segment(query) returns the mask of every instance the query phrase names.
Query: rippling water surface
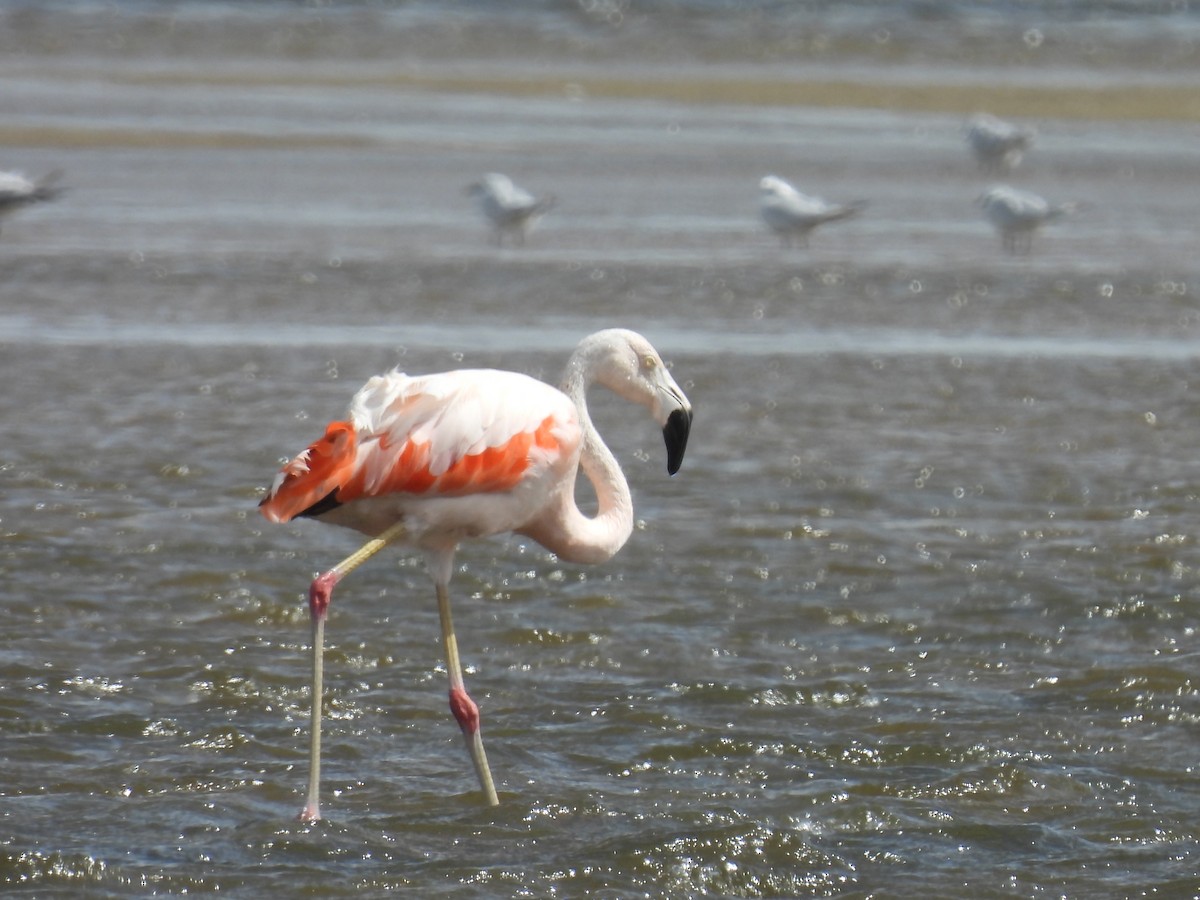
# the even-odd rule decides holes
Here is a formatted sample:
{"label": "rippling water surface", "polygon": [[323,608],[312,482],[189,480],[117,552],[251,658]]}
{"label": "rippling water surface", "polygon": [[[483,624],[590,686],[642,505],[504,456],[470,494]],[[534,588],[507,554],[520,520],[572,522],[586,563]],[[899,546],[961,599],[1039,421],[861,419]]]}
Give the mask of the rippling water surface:
{"label": "rippling water surface", "polygon": [[[1191,896],[1197,889],[1200,742],[1197,405],[1196,111],[1148,109],[1175,88],[1195,88],[1194,14],[1135,16],[1081,4],[1076,20],[987,8],[979,19],[855,3],[835,12],[761,5],[745,18],[709,4],[667,6],[660,18],[620,2],[507,14],[501,6],[191,6],[168,18],[151,4],[6,8],[2,145],[5,166],[65,172],[66,197],[6,220],[0,242],[1,421],[0,882],[12,896],[371,896],[406,887],[416,897]],[[566,566],[524,539],[497,539],[463,547],[452,586],[468,681],[479,704],[502,805],[484,809],[446,704],[435,601],[419,560],[387,553],[345,581],[330,616],[324,822],[296,822],[307,767],[307,580],[354,548],[354,536],[312,523],[270,527],[254,508],[280,461],[314,438],[367,376],[389,368],[507,367],[552,380],[580,336],[616,324],[650,336],[695,404],[696,420],[683,471],[668,479],[658,429],[641,413],[598,393],[594,413],[634,487],[638,526],[622,554],[599,568]],[[1029,257],[1007,258],[972,203],[988,182],[967,157],[951,86],[972,71],[980,107],[1036,85],[1038,143],[1011,181],[1082,208],[1039,234]],[[866,214],[816,233],[808,249],[782,250],[756,220],[756,180],[771,171],[834,199],[868,199]],[[561,201],[524,248],[495,249],[461,189],[487,170],[501,170]],[[904,106],[815,101],[822,79],[924,87]],[[1152,83],[1143,119],[1122,106],[1133,83]],[[946,47],[974,47],[984,71]],[[1113,88],[1107,111],[1088,91]]]}

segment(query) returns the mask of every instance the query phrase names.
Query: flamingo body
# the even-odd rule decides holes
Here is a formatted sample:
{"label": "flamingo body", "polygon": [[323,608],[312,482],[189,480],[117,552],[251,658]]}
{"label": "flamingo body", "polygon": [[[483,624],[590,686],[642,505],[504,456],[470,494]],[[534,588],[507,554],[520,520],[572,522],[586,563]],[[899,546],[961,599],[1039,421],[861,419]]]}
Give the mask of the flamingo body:
{"label": "flamingo body", "polygon": [[328,424],[324,435],[282,469],[261,510],[270,521],[283,522],[309,515],[374,536],[398,520],[407,522],[414,539],[476,537],[516,530],[545,505],[556,484],[577,465],[582,436],[575,406],[564,394],[537,380],[515,373],[490,370],[462,370],[414,377],[398,372],[372,377],[353,399],[346,419]]}
{"label": "flamingo body", "polygon": [[865,204],[861,203],[841,204],[831,204],[820,198],[804,194],[782,179],[775,176],[766,176],[760,180],[760,213],[767,226],[779,236],[784,246],[791,246],[793,240],[798,240],[802,246],[806,246],[809,235],[814,229],[823,224],[851,217],[861,211]]}
{"label": "flamingo body", "polygon": [[[313,632],[313,679],[309,790],[302,819],[318,820],[323,632],[332,589],[348,573],[391,542],[409,539],[423,550],[435,585],[450,682],[450,705],[465,738],[484,794],[493,806],[498,801],[480,735],[478,708],[465,691],[447,593],[455,550],[462,539],[511,532],[528,535],[566,561],[592,563],[606,561],[622,547],[632,533],[633,509],[628,485],[587,414],[586,391],[595,382],[648,409],[663,430],[671,475],[680,467],[692,419],[691,406],[652,346],[639,333],[613,328],[585,337],[568,360],[561,391],[522,374],[491,370],[461,370],[417,377],[394,371],[371,379],[355,396],[345,417],[329,424],[322,436],[283,467],[259,507],[272,523],[307,517],[352,528],[372,537],[361,549],[314,580],[309,592]],[[585,515],[574,502],[577,472],[583,471],[596,493],[597,514]]]}

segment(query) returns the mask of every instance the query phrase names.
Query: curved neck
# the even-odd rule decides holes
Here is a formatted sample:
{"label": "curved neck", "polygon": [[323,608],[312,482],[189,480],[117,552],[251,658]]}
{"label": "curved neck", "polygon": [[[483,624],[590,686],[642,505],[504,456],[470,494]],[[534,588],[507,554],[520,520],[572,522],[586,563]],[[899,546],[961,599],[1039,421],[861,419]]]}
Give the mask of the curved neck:
{"label": "curved neck", "polygon": [[566,562],[599,563],[611,558],[628,540],[633,528],[633,508],[630,490],[617,461],[598,433],[587,409],[586,394],[590,381],[583,361],[571,359],[561,389],[575,403],[583,435],[579,465],[594,490],[598,505],[597,514],[592,518],[579,509],[575,499],[575,473],[565,481],[558,503],[547,518],[526,532]]}

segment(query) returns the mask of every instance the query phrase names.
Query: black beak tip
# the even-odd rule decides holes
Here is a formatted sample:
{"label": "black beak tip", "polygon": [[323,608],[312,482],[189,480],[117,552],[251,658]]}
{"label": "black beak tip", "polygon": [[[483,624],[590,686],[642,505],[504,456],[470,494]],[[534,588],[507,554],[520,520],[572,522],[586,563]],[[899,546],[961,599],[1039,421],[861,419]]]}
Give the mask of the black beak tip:
{"label": "black beak tip", "polygon": [[675,475],[682,464],[692,421],[692,410],[682,408],[673,411],[668,417],[667,422],[663,430],[668,455],[667,468],[669,475]]}

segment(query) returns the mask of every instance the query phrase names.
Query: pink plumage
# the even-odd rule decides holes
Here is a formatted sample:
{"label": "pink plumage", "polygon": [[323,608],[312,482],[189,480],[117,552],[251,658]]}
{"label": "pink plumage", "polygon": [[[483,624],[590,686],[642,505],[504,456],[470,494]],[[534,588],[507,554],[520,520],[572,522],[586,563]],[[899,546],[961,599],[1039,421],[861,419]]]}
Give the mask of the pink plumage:
{"label": "pink plumage", "polygon": [[[518,373],[490,370],[462,370],[415,377],[396,372],[371,378],[352,400],[346,419],[329,424],[324,435],[284,467],[261,506],[270,521],[281,522],[311,514],[371,535],[404,518],[414,533],[465,531],[475,536],[516,530],[541,508],[556,483],[577,465],[582,433],[575,406],[568,397],[548,385]],[[493,494],[486,505],[473,498]]]}
{"label": "pink plumage", "polygon": [[[529,536],[568,562],[598,563],[620,550],[632,532],[633,510],[629,488],[614,457],[596,431],[587,412],[586,391],[595,382],[648,409],[663,430],[668,452],[668,472],[673,475],[681,464],[692,420],[692,407],[654,348],[639,333],[611,328],[583,339],[568,361],[560,390],[518,373],[490,370],[462,370],[415,377],[396,372],[374,377],[356,394],[345,417],[329,424],[323,435],[283,467],[260,505],[264,516],[275,523],[306,516],[355,529],[372,537],[361,549],[314,580],[311,587],[313,682],[309,788],[302,819],[318,820],[323,633],[331,593],[340,579],[389,543],[406,539],[423,549],[436,591],[450,683],[450,705],[465,738],[484,794],[491,805],[498,800],[480,735],[478,708],[466,693],[450,611],[448,587],[455,550],[461,539],[514,531]],[[598,509],[594,516],[585,515],[574,502],[577,472],[583,471],[595,491]]]}

